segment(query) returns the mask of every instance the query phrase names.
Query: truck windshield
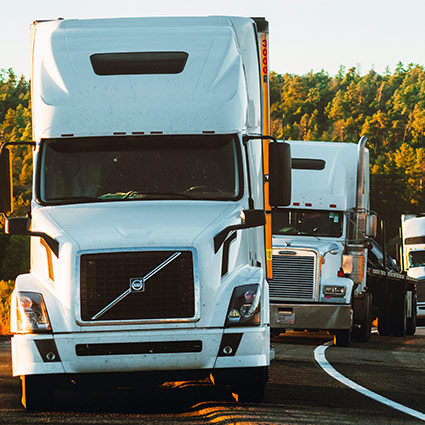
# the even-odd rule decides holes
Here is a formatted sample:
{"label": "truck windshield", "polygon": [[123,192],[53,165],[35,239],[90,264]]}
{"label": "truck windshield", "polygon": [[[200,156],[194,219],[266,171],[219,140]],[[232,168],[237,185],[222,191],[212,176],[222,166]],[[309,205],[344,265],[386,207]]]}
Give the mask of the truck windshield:
{"label": "truck windshield", "polygon": [[56,204],[118,200],[169,199],[234,200],[241,196],[242,188],[240,151],[236,136],[226,135],[204,135],[202,136],[126,136],[45,140],[42,144],[39,172],[39,188],[38,199],[45,204]]}
{"label": "truck windshield", "polygon": [[424,267],[425,265],[425,251],[410,251],[408,255],[409,265],[409,267]]}
{"label": "truck windshield", "polygon": [[334,237],[338,237],[342,236],[343,226],[343,212],[337,211],[307,210],[286,210],[276,210],[272,211],[272,231],[274,235],[296,235],[311,236]]}

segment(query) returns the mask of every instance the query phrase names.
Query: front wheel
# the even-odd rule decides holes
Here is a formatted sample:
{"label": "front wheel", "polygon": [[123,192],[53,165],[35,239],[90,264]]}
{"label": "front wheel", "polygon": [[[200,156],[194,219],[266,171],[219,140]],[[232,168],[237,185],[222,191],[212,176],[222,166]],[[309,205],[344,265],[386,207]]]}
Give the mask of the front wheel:
{"label": "front wheel", "polygon": [[33,411],[42,411],[53,410],[55,401],[54,386],[49,377],[45,375],[21,375],[22,393],[22,397],[21,401],[25,409]]}
{"label": "front wheel", "polygon": [[235,385],[233,385],[233,391],[238,394],[238,402],[248,402],[259,403],[263,400],[265,391],[265,387],[268,377],[268,367],[257,367],[255,368],[247,368],[243,369],[245,376]]}
{"label": "front wheel", "polygon": [[352,340],[358,342],[367,342],[370,340],[372,327],[372,305],[373,307],[372,298],[372,294],[366,294],[364,302],[365,302],[365,317],[361,318],[364,319],[358,322],[355,326],[352,333]]}
{"label": "front wheel", "polygon": [[378,312],[378,334],[381,336],[389,336],[391,333],[391,321],[392,307],[391,309],[392,302],[392,298],[390,293],[385,298],[384,302],[380,306]]}
{"label": "front wheel", "polygon": [[403,293],[399,293],[398,296],[394,296],[392,300],[392,305],[391,328],[392,334],[397,337],[403,337],[406,335],[407,325],[407,293],[405,292]]}
{"label": "front wheel", "polygon": [[417,295],[413,294],[412,300],[411,313],[412,313],[411,317],[408,317],[407,320],[406,335],[410,335],[408,336],[414,335],[416,331],[417,321],[416,312],[417,314],[416,308],[417,310]]}

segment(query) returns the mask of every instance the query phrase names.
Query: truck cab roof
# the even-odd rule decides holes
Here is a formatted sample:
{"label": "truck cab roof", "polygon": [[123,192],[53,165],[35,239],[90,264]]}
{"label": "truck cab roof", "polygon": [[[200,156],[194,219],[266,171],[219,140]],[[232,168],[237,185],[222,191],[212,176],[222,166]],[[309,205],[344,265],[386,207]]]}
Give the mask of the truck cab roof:
{"label": "truck cab roof", "polygon": [[[334,210],[345,211],[355,206],[356,198],[356,188],[358,145],[353,143],[346,143],[311,141],[287,141],[291,146],[293,176],[292,181],[292,207],[299,208],[308,208],[320,210]],[[366,148],[365,187],[365,200],[369,198],[369,183],[368,152]]]}
{"label": "truck cab roof", "polygon": [[248,106],[260,103],[259,65],[255,23],[251,18],[220,17],[132,18],[46,21],[34,23],[32,28],[33,50],[32,78],[35,139],[59,137],[64,135],[85,136],[111,135],[115,133],[128,134],[199,134],[205,132],[234,133],[247,128],[258,131],[261,119],[258,108]]}

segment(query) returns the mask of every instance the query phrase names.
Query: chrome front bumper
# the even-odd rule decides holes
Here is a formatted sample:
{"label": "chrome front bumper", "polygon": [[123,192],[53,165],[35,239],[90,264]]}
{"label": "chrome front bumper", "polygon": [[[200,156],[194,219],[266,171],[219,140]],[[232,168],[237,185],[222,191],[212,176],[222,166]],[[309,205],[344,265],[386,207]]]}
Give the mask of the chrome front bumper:
{"label": "chrome front bumper", "polygon": [[302,304],[272,303],[270,306],[270,325],[272,329],[284,329],[321,330],[350,329],[352,325],[352,311],[350,305]]}

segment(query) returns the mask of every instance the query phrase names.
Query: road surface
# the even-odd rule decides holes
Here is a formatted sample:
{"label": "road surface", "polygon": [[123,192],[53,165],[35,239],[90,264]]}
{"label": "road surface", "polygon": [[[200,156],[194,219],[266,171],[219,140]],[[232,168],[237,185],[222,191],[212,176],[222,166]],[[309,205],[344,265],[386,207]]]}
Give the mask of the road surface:
{"label": "road surface", "polygon": [[[223,389],[215,387],[209,382],[175,383],[142,392],[125,388],[109,391],[101,389],[81,392],[57,390],[57,408],[51,412],[26,412],[20,404],[20,380],[11,376],[10,342],[8,338],[0,338],[0,424],[204,424],[208,423],[221,424],[383,424],[425,424],[424,420],[389,407],[350,388],[327,374],[315,359],[315,350],[331,340],[326,333],[302,333],[290,332],[273,339],[276,357],[272,364],[264,402],[260,404],[237,403],[232,395]],[[341,375],[376,394],[383,396],[419,414],[425,415],[425,328],[420,328],[414,337],[398,338],[373,336],[368,343],[354,343],[348,348],[329,346],[325,352],[326,359]]]}

